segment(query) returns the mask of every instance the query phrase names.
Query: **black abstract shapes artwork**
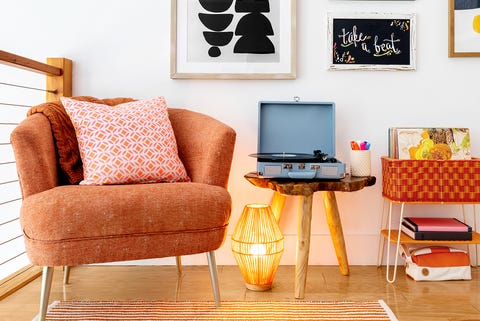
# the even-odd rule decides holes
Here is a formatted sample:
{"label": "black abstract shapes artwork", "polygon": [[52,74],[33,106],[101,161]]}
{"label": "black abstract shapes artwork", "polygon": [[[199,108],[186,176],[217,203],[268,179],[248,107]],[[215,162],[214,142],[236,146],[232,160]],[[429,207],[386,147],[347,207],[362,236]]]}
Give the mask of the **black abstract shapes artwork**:
{"label": "black abstract shapes artwork", "polygon": [[270,4],[269,0],[235,0],[234,13],[240,17],[234,32],[227,30],[234,18],[234,14],[230,13],[233,0],[199,0],[201,7],[208,12],[198,12],[198,17],[200,21],[208,30],[203,31],[203,37],[209,46],[208,55],[213,58],[221,57],[222,53],[220,48],[227,46],[232,40],[235,34],[237,39],[233,48],[233,54],[275,54],[275,46],[269,37],[275,34],[270,19],[263,13],[270,13]]}
{"label": "black abstract shapes artwork", "polygon": [[208,44],[212,46],[209,50],[208,52],[210,57],[217,57],[221,55],[221,51],[220,51],[219,47],[227,45],[232,39],[233,35],[233,32],[222,32],[207,31],[203,32],[204,37]]}
{"label": "black abstract shapes artwork", "polygon": [[234,34],[240,36],[234,47],[234,53],[265,54],[271,54],[275,53],[275,48],[272,42],[268,37],[274,35],[274,32],[270,20],[262,13],[266,12],[270,12],[269,0],[236,0],[235,9],[236,12],[248,12],[239,20]]}
{"label": "black abstract shapes artwork", "polygon": [[269,0],[237,0],[235,6],[235,11],[238,12],[270,12]]}
{"label": "black abstract shapes artwork", "polygon": [[199,13],[198,15],[200,20],[204,26],[211,30],[219,32],[224,30],[229,26],[232,21],[233,17],[233,14],[211,14]]}
{"label": "black abstract shapes artwork", "polygon": [[199,0],[200,3],[202,7],[206,10],[210,12],[214,12],[216,13],[223,12],[227,11],[230,7],[233,1],[234,0]]}
{"label": "black abstract shapes artwork", "polygon": [[203,25],[211,31],[204,31],[203,34],[205,41],[211,46],[208,51],[208,55],[213,58],[221,56],[221,51],[219,47],[227,46],[233,38],[233,32],[229,31],[224,31],[231,23],[233,19],[233,14],[227,14],[221,13],[228,10],[232,4],[234,0],[198,0],[203,8],[212,13],[199,13],[198,16]]}

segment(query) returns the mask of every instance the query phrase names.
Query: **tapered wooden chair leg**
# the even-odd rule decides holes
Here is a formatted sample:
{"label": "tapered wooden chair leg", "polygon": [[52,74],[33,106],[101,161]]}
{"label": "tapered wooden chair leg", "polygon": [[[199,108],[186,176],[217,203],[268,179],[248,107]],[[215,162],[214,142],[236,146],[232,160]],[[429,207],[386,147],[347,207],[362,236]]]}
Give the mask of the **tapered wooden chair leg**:
{"label": "tapered wooden chair leg", "polygon": [[45,321],[47,311],[49,298],[50,294],[54,267],[50,267],[46,266],[43,269],[41,289],[40,300],[39,319],[37,320],[41,321]]}
{"label": "tapered wooden chair leg", "polygon": [[64,266],[64,270],[63,285],[67,285],[69,283],[70,271],[71,267],[69,266]]}
{"label": "tapered wooden chair leg", "polygon": [[220,307],[220,295],[218,279],[217,266],[216,267],[215,252],[211,251],[207,253],[208,265],[209,265],[210,275],[213,293],[216,307]]}
{"label": "tapered wooden chair leg", "polygon": [[181,256],[176,256],[176,265],[178,274],[181,274],[182,272],[182,265]]}

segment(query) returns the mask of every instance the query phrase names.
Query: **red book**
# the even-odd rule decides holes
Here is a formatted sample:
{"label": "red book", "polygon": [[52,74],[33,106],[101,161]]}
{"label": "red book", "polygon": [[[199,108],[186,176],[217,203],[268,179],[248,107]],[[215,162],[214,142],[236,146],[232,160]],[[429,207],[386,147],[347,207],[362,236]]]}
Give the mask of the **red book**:
{"label": "red book", "polygon": [[471,232],[473,228],[455,218],[442,218],[434,217],[436,218],[424,217],[406,217],[403,219],[403,223],[411,228],[414,232],[421,231],[427,231],[431,232],[435,231],[446,232]]}
{"label": "red book", "polygon": [[407,226],[404,221],[401,225],[401,231],[413,239],[418,240],[460,240],[465,241],[472,240],[472,232],[463,232],[441,231],[414,231]]}

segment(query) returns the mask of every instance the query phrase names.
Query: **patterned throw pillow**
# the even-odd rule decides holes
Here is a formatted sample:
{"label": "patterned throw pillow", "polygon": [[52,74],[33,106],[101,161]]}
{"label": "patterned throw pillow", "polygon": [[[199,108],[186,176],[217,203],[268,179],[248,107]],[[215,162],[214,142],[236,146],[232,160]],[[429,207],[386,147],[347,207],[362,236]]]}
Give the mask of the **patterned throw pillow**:
{"label": "patterned throw pillow", "polygon": [[163,96],[148,100],[142,100],[111,106],[66,98],[60,98],[74,126],[84,169],[84,180],[79,184],[88,185],[168,182],[190,181],[185,168],[178,155],[176,140],[168,115],[167,106]]}

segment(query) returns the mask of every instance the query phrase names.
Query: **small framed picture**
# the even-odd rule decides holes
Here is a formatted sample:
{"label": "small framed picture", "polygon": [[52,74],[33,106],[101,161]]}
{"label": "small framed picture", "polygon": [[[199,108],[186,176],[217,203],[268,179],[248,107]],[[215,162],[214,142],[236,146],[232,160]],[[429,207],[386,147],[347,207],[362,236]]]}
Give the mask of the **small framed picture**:
{"label": "small framed picture", "polygon": [[449,0],[449,57],[480,57],[480,0]]}
{"label": "small framed picture", "polygon": [[341,14],[328,13],[328,43],[329,69],[334,70],[358,69],[369,70],[416,70],[415,14],[367,13]]}
{"label": "small framed picture", "polygon": [[267,0],[245,1],[221,0],[172,0],[171,35],[171,79],[296,79],[296,0]]}

